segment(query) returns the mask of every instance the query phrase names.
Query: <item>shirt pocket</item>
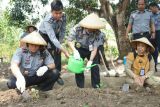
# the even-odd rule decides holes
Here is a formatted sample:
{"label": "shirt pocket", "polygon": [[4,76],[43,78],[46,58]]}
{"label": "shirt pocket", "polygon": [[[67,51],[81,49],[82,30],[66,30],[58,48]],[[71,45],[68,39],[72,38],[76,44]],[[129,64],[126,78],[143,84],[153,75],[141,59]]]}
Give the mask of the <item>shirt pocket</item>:
{"label": "shirt pocket", "polygon": [[22,64],[23,68],[28,69],[32,68],[31,67],[31,60],[27,59],[24,59]]}

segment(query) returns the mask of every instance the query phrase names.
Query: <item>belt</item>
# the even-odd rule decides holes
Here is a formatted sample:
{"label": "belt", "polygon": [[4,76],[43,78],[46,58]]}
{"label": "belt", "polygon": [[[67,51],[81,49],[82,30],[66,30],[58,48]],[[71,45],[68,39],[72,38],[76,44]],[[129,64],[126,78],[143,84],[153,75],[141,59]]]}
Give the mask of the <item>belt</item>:
{"label": "belt", "polygon": [[138,35],[136,34],[141,35],[151,34],[148,32],[142,32],[140,33],[135,33],[132,35]]}

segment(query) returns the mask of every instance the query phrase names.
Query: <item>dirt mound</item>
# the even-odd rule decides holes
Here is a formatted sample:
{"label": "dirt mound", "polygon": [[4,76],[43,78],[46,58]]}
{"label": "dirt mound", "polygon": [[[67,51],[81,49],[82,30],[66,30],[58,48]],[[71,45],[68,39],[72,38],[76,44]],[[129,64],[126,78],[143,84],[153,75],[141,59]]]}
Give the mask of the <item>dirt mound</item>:
{"label": "dirt mound", "polygon": [[17,91],[13,89],[12,90],[0,91],[0,105],[4,105],[12,103],[16,103],[20,101],[21,97],[22,96],[18,95]]}

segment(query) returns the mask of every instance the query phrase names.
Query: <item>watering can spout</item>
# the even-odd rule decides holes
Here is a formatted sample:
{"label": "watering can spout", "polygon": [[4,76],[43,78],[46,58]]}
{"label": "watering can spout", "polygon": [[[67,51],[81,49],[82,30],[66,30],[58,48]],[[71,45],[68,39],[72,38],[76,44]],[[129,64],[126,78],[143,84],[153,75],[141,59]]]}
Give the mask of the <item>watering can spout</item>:
{"label": "watering can spout", "polygon": [[[75,59],[73,56],[70,56],[68,62],[67,68],[70,72],[78,74],[80,73],[84,73],[83,72],[86,68],[85,66],[84,68],[84,62],[82,58],[80,58],[80,60]],[[89,68],[90,68],[97,65],[98,64],[94,64],[89,67],[86,67]]]}

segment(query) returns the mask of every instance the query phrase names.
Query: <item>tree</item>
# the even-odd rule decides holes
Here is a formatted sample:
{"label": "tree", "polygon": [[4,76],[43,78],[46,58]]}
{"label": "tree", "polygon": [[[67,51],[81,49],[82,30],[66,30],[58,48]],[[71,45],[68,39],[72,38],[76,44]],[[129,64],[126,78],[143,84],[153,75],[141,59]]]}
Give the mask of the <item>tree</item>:
{"label": "tree", "polygon": [[[136,9],[137,1],[138,0],[119,0],[119,2],[118,4],[114,4],[109,2],[110,0],[74,0],[69,0],[70,2],[70,8],[68,8],[70,12],[71,13],[67,15],[69,15],[82,17],[84,16],[80,14],[95,12],[98,13],[100,17],[104,17],[109,23],[114,31],[115,34],[118,47],[118,48],[120,55],[119,57],[121,58],[128,53],[131,49],[130,45],[130,41],[126,38],[125,37],[126,30],[126,26],[128,22],[129,16],[131,12],[132,11]],[[146,2],[148,3],[156,1],[158,2],[158,0],[147,0]],[[75,8],[78,9],[78,14],[75,12],[73,12],[77,10],[72,10],[72,8],[75,9]],[[74,17],[69,17],[72,18],[76,18]],[[79,21],[79,18],[76,20]],[[99,6],[98,4],[99,1]],[[74,19],[69,19],[72,20]],[[79,13],[80,12],[82,13]]]}
{"label": "tree", "polygon": [[[121,58],[128,53],[129,50],[130,52],[130,41],[125,38],[126,26],[128,22],[129,16],[131,12],[132,11],[136,9],[136,4],[137,0],[119,0],[119,2],[118,4],[114,4],[108,1],[111,1],[109,0],[68,0],[70,5],[65,10],[68,17],[67,21],[70,22],[74,23],[78,23],[85,15],[92,12],[97,12],[100,17],[104,17],[109,23],[114,31],[116,37],[117,45],[118,43],[118,48],[120,55],[119,57]],[[11,10],[12,10],[10,14],[11,16],[12,21],[11,21],[12,23],[14,19],[18,24],[21,24],[21,22],[25,21],[26,18],[25,14],[28,13],[30,14],[36,12],[34,11],[33,10],[33,6],[31,2],[31,0],[12,0],[11,2],[13,6]],[[47,4],[48,0],[39,0],[41,1],[43,5]],[[159,2],[159,0],[146,0],[147,3],[155,1]]]}

